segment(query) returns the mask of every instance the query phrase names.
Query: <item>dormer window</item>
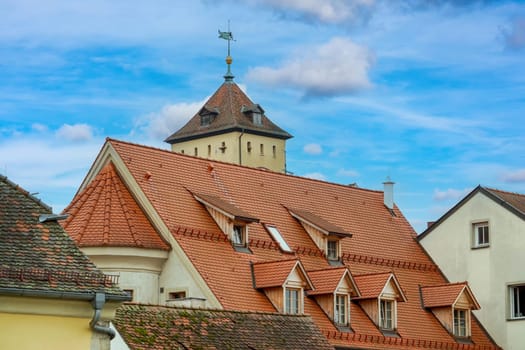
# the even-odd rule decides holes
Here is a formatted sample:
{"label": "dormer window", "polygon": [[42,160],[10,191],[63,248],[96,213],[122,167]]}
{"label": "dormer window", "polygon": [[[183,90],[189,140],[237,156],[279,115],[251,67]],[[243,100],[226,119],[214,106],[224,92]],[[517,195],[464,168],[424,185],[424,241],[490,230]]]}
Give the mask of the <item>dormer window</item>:
{"label": "dormer window", "polygon": [[467,329],[467,323],[471,323],[466,321],[468,320],[467,319],[469,311],[464,309],[454,309],[453,321],[454,325],[453,332],[456,337],[466,337],[468,336]]}
{"label": "dormer window", "polygon": [[335,299],[334,318],[334,322],[339,325],[348,326],[349,322],[348,321],[349,299],[349,294],[336,294]]}
{"label": "dormer window", "polygon": [[262,117],[261,113],[254,111],[252,114],[252,118],[253,124],[258,125],[262,125]]}
{"label": "dormer window", "polygon": [[395,336],[397,327],[397,303],[406,301],[407,300],[394,274],[390,272],[384,273],[370,274],[355,276],[354,278],[359,288],[363,292],[359,300],[360,305],[365,312],[374,322],[378,328],[385,336]]}
{"label": "dormer window", "polygon": [[249,238],[248,235],[248,227],[251,222],[259,222],[259,219],[255,218],[233,204],[213,195],[196,194],[194,193],[193,195],[195,199],[204,205],[209,213],[223,232],[229,239],[236,251],[244,253],[251,253],[248,247]]}
{"label": "dormer window", "polygon": [[341,265],[340,261],[341,253],[341,245],[340,241],[346,237],[351,237],[352,235],[343,229],[312,213],[304,210],[296,209],[288,209],[291,215],[298,220],[320,250],[324,252],[329,262],[333,265]]}
{"label": "dormer window", "polygon": [[232,239],[232,243],[235,245],[242,246],[246,246],[246,238],[245,240],[246,234],[246,228],[245,226],[237,225],[233,225]]}
{"label": "dormer window", "polygon": [[379,327],[384,330],[395,330],[394,324],[395,314],[396,307],[395,306],[395,300],[380,299],[379,308]]}
{"label": "dormer window", "polygon": [[314,285],[315,289],[308,292],[308,295],[313,297],[326,314],[332,319],[334,324],[342,331],[350,331],[350,297],[359,297],[360,293],[350,272],[346,267],[334,267],[313,271],[309,271],[308,274]]}
{"label": "dormer window", "polygon": [[300,261],[294,258],[285,260],[253,263],[252,268],[253,285],[257,289],[262,290],[277,310],[283,313],[290,314],[302,314],[304,310],[304,291],[313,289],[313,285]]}
{"label": "dormer window", "polygon": [[302,295],[301,290],[297,288],[285,288],[285,313],[290,314],[298,314],[302,313],[301,308],[302,304],[303,304],[301,299]]}
{"label": "dormer window", "polygon": [[331,260],[339,260],[339,241],[337,240],[327,240],[327,244],[326,253],[328,259]]}
{"label": "dormer window", "polygon": [[451,283],[433,286],[421,287],[421,291],[422,303],[425,308],[429,309],[449,333],[458,338],[468,338],[471,334],[471,310],[480,308],[478,304],[466,282],[459,283]]}

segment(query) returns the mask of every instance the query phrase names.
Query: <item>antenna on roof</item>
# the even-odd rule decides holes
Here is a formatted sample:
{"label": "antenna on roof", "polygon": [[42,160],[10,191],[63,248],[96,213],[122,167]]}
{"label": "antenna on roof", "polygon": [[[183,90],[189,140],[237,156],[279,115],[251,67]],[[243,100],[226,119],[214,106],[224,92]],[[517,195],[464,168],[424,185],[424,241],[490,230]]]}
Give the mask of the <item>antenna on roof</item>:
{"label": "antenna on roof", "polygon": [[230,67],[232,62],[232,58],[230,55],[230,43],[231,41],[235,41],[233,38],[232,32],[230,30],[230,22],[228,19],[228,31],[223,32],[219,30],[218,31],[219,35],[218,37],[222,39],[224,39],[228,41],[228,50],[226,59],[227,67],[227,71],[225,75],[224,76],[226,82],[232,82],[234,77],[234,76],[231,72],[231,71]]}

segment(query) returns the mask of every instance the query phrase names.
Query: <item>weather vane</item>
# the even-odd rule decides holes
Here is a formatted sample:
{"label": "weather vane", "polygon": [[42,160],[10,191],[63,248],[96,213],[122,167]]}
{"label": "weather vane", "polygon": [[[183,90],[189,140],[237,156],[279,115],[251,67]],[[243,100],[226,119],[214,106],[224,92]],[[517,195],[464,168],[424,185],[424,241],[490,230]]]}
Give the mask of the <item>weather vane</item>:
{"label": "weather vane", "polygon": [[227,72],[224,77],[226,82],[227,81],[229,82],[233,81],[234,76],[232,75],[230,67],[232,62],[232,58],[230,55],[230,43],[231,41],[235,41],[233,38],[232,32],[230,30],[230,22],[228,19],[228,31],[222,31],[218,30],[219,36],[219,38],[224,39],[228,41],[228,51],[226,59],[227,67]]}

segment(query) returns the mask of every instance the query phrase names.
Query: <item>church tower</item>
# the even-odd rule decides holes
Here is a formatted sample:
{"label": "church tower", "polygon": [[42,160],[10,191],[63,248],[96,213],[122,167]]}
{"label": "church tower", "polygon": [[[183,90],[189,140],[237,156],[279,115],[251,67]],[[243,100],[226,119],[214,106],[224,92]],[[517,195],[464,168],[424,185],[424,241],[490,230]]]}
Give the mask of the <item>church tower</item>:
{"label": "church tower", "polygon": [[263,168],[278,172],[286,172],[286,140],[293,136],[279,127],[270,120],[261,106],[252,102],[233,80],[233,75],[230,68],[232,62],[229,46],[232,36],[231,32],[219,32],[219,37],[228,40],[227,72],[224,76],[225,81],[196,114],[180,129],[164,141],[170,144],[173,152],[182,153],[220,161],[228,162],[246,166]]}

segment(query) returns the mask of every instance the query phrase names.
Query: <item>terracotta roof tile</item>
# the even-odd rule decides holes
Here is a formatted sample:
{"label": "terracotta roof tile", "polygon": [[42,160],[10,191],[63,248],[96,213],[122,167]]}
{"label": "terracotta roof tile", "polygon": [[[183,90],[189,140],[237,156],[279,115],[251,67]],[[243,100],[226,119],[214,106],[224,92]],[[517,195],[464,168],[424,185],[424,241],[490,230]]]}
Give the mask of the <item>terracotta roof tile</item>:
{"label": "terracotta roof tile", "polygon": [[333,349],[311,318],[307,316],[294,316],[271,313],[263,313],[216,310],[188,309],[152,306],[124,305],[118,309],[114,323],[119,333],[123,335],[130,349],[231,349],[309,349],[315,349],[326,350]]}
{"label": "terracotta roof tile", "polygon": [[282,260],[278,261],[254,263],[253,267],[255,283],[255,288],[263,288],[272,287],[283,286],[287,278],[291,273],[295,267],[299,264],[299,260],[295,259],[290,259],[286,260]]}
{"label": "terracotta roof tile", "polygon": [[257,222],[260,220],[247,213],[233,204],[226,201],[216,196],[209,195],[198,193],[193,193],[194,197],[199,201],[207,205],[211,205],[233,216],[235,220],[238,220],[250,222]]}
{"label": "terracotta roof tile", "polygon": [[77,247],[73,241],[56,220],[40,221],[42,215],[48,216],[52,214],[51,208],[47,206],[24,190],[10,181],[6,177],[0,176],[0,293],[5,293],[10,290],[25,290],[45,292],[49,293],[56,292],[62,294],[67,298],[68,293],[92,293],[104,289],[109,295],[121,296],[125,295],[116,285],[117,279],[103,274]]}
{"label": "terracotta roof tile", "polygon": [[299,218],[300,220],[305,221],[312,225],[313,225],[330,234],[350,236],[352,235],[343,229],[312,213],[305,210],[295,209],[289,209],[290,213],[295,216]]}
{"label": "terracotta roof tile", "polygon": [[309,295],[326,294],[330,294],[334,293],[338,286],[340,282],[347,273],[351,276],[349,270],[345,267],[338,267],[336,268],[329,268],[320,270],[312,271],[307,271],[308,275],[312,281],[314,289],[308,293]]}
{"label": "terracotta roof tile", "polygon": [[[251,263],[258,267],[259,263],[299,259],[306,271],[329,269],[330,265],[300,223],[291,215],[287,208],[300,208],[352,234],[352,238],[341,240],[342,261],[352,274],[363,296],[378,295],[390,274],[394,273],[408,302],[398,303],[398,333],[402,337],[393,344],[391,338],[386,340],[358,304],[351,303],[351,318],[352,336],[339,332],[313,298],[305,298],[304,309],[333,344],[379,349],[405,349],[424,348],[421,344],[442,343],[453,349],[458,344],[428,310],[422,308],[419,287],[446,283],[439,270],[428,257],[416,240],[416,234],[397,207],[393,208],[395,216],[383,205],[383,192],[358,188],[212,161],[110,139],[107,146],[113,148],[148,200],[153,206],[224,309],[233,310],[274,312],[274,307],[263,292],[253,287]],[[249,234],[251,254],[236,252],[202,204],[196,201],[192,193],[205,193],[231,203],[260,220],[249,225]],[[274,224],[293,251],[294,255],[282,253],[263,225]],[[475,344],[487,345],[489,350],[496,348],[474,319],[472,327],[472,339]],[[277,268],[274,273],[280,276],[282,271]]]}
{"label": "terracotta roof tile", "polygon": [[262,125],[255,125],[248,116],[243,111],[254,104],[244,92],[234,83],[224,83],[219,88],[210,98],[205,104],[204,108],[208,111],[218,113],[213,121],[208,126],[202,126],[199,113],[194,116],[180,129],[165,140],[167,142],[171,144],[206,135],[227,132],[233,130],[242,130],[244,132],[267,135],[284,139],[292,138],[291,135],[273,123],[266,115],[262,114]]}
{"label": "terracotta roof tile", "polygon": [[108,163],[88,186],[81,193],[76,196],[69,206],[64,209],[65,213],[71,214],[68,219],[63,222],[64,227],[80,247],[108,246],[119,247],[134,247],[165,250],[169,250],[169,246],[160,236],[153,227],[116,172],[112,163]]}
{"label": "terracotta roof tile", "polygon": [[424,307],[430,308],[437,307],[449,306],[453,306],[460,294],[464,292],[468,294],[468,296],[473,302],[475,304],[474,309],[479,309],[479,305],[477,305],[477,301],[473,297],[472,293],[469,288],[467,282],[461,282],[459,283],[451,283],[433,286],[427,286],[421,287],[421,291],[423,303]]}

